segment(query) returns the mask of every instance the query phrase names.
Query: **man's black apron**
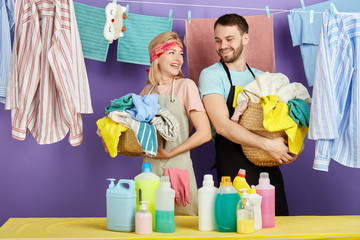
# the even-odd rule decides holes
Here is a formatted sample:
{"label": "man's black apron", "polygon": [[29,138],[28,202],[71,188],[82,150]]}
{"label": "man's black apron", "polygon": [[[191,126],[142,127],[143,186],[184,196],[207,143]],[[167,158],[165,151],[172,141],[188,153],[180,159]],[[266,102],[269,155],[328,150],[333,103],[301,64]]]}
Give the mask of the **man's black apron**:
{"label": "man's black apron", "polygon": [[[249,185],[257,185],[259,177],[261,172],[268,172],[270,177],[270,183],[275,186],[275,211],[277,216],[284,216],[289,215],[282,175],[279,167],[259,167],[250,162],[245,156],[240,145],[232,142],[226,138],[218,134],[217,134],[215,139],[216,157],[216,165],[218,182],[220,183],[221,179],[221,176],[230,176],[233,180],[241,167],[246,170],[246,179]],[[228,68],[222,60],[221,62],[227,74],[231,86],[227,101],[227,105],[230,117],[234,114],[234,109],[232,106],[234,97],[235,87],[232,83],[231,76]],[[246,65],[253,76],[255,76],[250,67],[246,63]]]}

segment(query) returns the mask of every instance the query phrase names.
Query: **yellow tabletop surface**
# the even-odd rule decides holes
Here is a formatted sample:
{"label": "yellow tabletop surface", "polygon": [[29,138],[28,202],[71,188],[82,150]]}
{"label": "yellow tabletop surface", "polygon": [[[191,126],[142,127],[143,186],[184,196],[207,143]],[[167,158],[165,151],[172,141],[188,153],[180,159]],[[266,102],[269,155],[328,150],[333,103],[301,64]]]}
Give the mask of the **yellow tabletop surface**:
{"label": "yellow tabletop surface", "polygon": [[155,233],[144,235],[138,235],[133,232],[129,233],[112,231],[107,230],[106,225],[106,218],[10,218],[0,229],[0,239],[181,239],[185,238],[192,239],[274,239],[360,239],[360,216],[298,216],[276,217],[276,224],[275,228],[262,229],[250,234],[226,233],[222,233],[215,231],[198,231],[198,217],[186,216],[175,216],[176,228],[176,233]]}

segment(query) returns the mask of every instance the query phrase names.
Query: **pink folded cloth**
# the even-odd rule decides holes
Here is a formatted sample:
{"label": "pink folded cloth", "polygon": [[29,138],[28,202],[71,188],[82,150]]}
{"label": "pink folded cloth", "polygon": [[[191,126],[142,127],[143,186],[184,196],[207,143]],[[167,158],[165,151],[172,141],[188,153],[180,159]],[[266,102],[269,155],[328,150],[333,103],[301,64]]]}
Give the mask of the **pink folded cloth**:
{"label": "pink folded cloth", "polygon": [[189,173],[188,170],[178,169],[165,169],[164,175],[169,177],[171,185],[171,188],[175,190],[175,202],[179,207],[182,200],[183,205],[185,208],[186,204],[190,204],[190,200],[189,196],[190,190]]}
{"label": "pink folded cloth", "polygon": [[[188,69],[188,77],[197,83],[199,78],[200,72],[205,68],[219,61],[220,57],[217,55],[215,47],[214,30],[214,24],[217,19],[191,19],[190,23],[185,19],[186,33],[184,38],[184,42],[186,46]],[[265,15],[255,15],[253,16],[244,16],[248,23],[249,27],[249,33],[250,41],[246,48],[246,54],[247,62],[251,68],[253,67],[265,72],[275,72],[275,54],[274,45],[273,22],[273,15],[269,18]]]}

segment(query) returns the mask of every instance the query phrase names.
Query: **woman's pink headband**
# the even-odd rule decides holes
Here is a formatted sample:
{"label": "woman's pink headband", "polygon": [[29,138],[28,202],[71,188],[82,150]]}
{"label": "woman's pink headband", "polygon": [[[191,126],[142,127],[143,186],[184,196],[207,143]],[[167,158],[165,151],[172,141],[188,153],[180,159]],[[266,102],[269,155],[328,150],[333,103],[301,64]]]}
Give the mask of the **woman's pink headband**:
{"label": "woman's pink headband", "polygon": [[174,41],[170,42],[166,42],[158,45],[154,47],[150,53],[150,63],[151,63],[158,58],[165,52],[171,49],[176,47],[180,47],[183,51],[183,47],[181,43]]}

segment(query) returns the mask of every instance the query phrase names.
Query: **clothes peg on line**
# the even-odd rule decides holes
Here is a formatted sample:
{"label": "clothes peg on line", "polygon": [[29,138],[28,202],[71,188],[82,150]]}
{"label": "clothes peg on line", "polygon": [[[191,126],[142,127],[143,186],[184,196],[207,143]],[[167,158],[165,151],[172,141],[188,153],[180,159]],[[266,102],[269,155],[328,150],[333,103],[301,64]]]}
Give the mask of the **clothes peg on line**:
{"label": "clothes peg on line", "polygon": [[311,24],[313,23],[314,19],[314,10],[310,10],[310,19],[309,20]]}
{"label": "clothes peg on line", "polygon": [[334,15],[334,7],[335,9],[334,3],[330,3],[330,11],[331,15]]}
{"label": "clothes peg on line", "polygon": [[304,0],[300,0],[302,9],[306,9],[305,8]]}
{"label": "clothes peg on line", "polygon": [[189,9],[188,14],[188,23],[191,23],[191,11]]}
{"label": "clothes peg on line", "polygon": [[172,16],[173,10],[171,8],[169,11],[169,22],[172,21]]}
{"label": "clothes peg on line", "polygon": [[270,11],[268,6],[266,6],[266,12],[269,19],[270,17]]}

